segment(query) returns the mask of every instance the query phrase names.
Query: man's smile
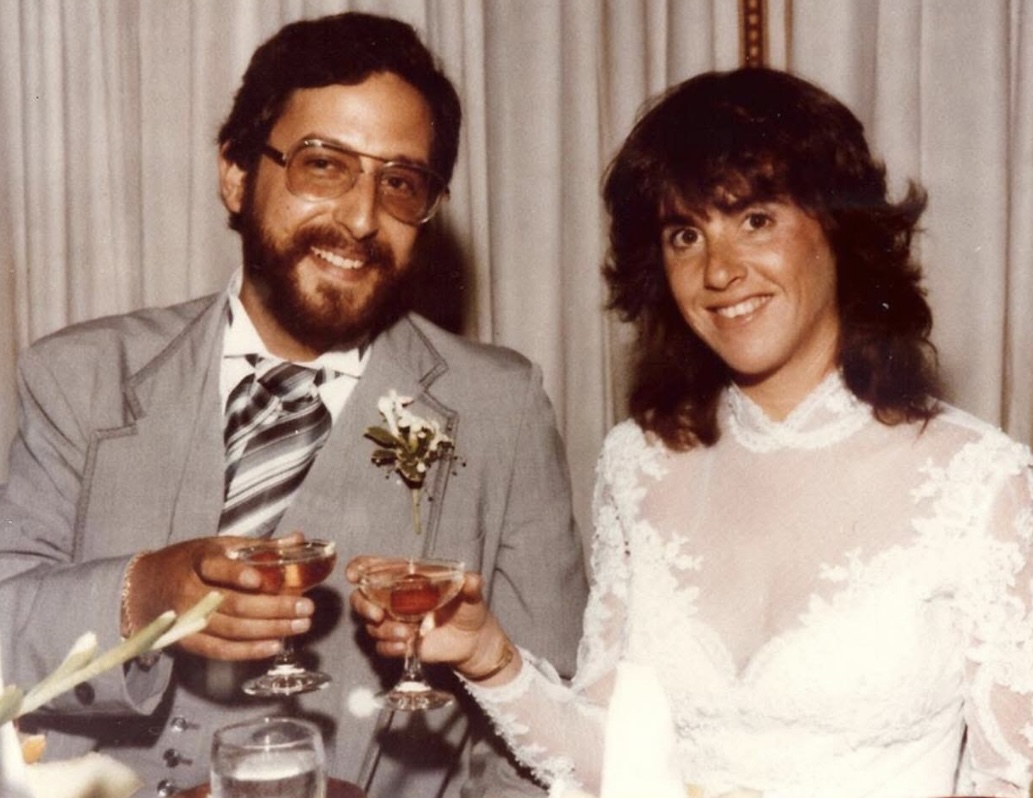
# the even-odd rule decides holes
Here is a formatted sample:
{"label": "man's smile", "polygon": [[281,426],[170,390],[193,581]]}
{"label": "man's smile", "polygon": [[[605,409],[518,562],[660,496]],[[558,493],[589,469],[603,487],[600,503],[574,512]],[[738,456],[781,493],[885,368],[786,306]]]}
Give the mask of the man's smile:
{"label": "man's smile", "polygon": [[339,268],[351,270],[356,270],[362,268],[365,264],[365,260],[361,259],[346,257],[330,250],[312,246],[311,251],[315,256],[332,265]]}

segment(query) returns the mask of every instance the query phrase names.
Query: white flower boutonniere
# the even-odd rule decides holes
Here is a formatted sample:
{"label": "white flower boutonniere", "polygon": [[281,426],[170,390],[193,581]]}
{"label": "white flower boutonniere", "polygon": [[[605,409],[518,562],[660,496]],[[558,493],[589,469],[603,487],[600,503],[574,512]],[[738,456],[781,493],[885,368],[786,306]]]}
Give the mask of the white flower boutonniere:
{"label": "white flower boutonniere", "polygon": [[373,426],[366,429],[365,436],[377,445],[371,456],[372,463],[397,473],[411,493],[413,520],[416,533],[421,535],[420,498],[425,478],[431,465],[453,450],[454,444],[437,421],[425,419],[410,412],[407,408],[414,400],[410,397],[401,396],[393,389],[378,401],[378,409],[387,427]]}

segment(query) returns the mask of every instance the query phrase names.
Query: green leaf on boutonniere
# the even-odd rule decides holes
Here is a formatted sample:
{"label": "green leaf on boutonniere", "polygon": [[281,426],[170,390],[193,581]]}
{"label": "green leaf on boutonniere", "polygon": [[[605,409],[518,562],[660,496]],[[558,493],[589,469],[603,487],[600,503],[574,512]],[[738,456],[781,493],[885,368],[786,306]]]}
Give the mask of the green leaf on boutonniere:
{"label": "green leaf on boutonniere", "polygon": [[381,427],[368,427],[366,430],[366,436],[382,447],[391,449],[397,446],[404,446],[404,442],[399,438],[388,431]]}
{"label": "green leaf on boutonniere", "polygon": [[393,464],[397,458],[394,451],[385,449],[377,449],[372,453],[371,458],[376,465],[380,466]]}

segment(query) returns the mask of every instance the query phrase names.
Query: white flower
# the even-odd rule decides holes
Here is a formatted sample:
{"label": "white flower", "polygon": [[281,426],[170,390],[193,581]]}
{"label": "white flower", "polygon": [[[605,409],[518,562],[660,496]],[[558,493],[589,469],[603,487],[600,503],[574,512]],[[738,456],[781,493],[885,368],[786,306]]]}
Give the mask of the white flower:
{"label": "white flower", "polygon": [[404,426],[401,422],[403,412],[407,418],[410,414],[403,408],[414,400],[410,397],[404,397],[399,395],[396,390],[391,389],[388,394],[380,398],[377,404],[379,412],[387,423],[392,434],[396,436],[400,434],[399,426]]}

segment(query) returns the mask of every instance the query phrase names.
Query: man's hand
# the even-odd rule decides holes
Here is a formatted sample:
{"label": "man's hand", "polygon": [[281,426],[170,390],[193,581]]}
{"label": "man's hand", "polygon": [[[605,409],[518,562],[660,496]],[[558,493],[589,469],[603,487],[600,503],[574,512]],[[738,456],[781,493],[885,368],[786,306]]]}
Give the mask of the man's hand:
{"label": "man's hand", "polygon": [[[252,539],[226,536],[190,540],[142,555],[133,566],[124,611],[133,629],[137,630],[169,608],[181,614],[214,589],[222,593],[224,599],[204,630],[181,640],[178,645],[188,652],[212,659],[243,660],[270,658],[279,652],[282,638],[308,631],[314,609],[312,601],[304,597],[260,593],[261,579],[257,571],[228,555],[235,549],[254,543]],[[302,537],[296,534],[282,540],[296,542]]]}

